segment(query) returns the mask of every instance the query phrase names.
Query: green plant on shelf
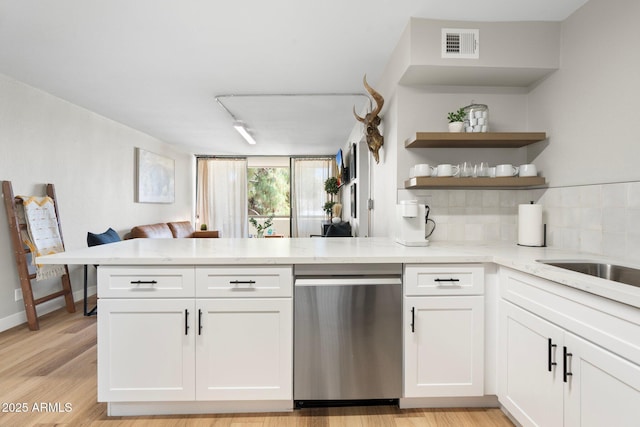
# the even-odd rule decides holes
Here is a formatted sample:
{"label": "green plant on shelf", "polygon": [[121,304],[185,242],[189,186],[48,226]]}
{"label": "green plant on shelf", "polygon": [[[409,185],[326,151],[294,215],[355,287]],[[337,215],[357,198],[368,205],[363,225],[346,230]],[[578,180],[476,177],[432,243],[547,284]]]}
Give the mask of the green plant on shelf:
{"label": "green plant on shelf", "polygon": [[465,114],[464,108],[459,108],[457,111],[449,112],[447,116],[449,123],[458,122],[463,122],[465,118],[466,112]]}

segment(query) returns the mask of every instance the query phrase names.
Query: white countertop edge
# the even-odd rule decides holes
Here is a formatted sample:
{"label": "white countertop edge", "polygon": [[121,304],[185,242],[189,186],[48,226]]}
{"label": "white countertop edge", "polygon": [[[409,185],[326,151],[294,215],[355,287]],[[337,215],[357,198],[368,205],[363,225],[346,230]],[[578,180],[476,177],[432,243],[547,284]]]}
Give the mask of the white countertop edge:
{"label": "white countertop edge", "polygon": [[537,248],[521,247],[509,242],[433,242],[428,247],[405,247],[388,238],[329,238],[323,239],[138,239],[89,248],[85,248],[37,258],[37,262],[43,264],[120,265],[124,266],[145,265],[194,265],[198,266],[233,265],[335,264],[421,263],[426,264],[449,263],[493,263],[556,282],[577,289],[640,308],[640,288],[578,273],[536,262],[540,259],[553,260],[593,260],[638,268],[640,266],[601,256],[552,248]]}

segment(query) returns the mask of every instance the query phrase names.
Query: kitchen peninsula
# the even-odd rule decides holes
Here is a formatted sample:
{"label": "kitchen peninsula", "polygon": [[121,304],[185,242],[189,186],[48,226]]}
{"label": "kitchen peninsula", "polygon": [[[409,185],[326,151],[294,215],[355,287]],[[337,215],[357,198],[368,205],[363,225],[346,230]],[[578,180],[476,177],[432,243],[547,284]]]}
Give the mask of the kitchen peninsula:
{"label": "kitchen peninsula", "polygon": [[[292,348],[294,281],[296,266],[323,265],[328,270],[358,265],[396,264],[403,266],[403,391],[399,406],[502,406],[518,421],[547,417],[548,425],[562,425],[557,420],[615,414],[617,421],[636,419],[640,401],[640,288],[568,271],[536,262],[540,259],[592,259],[590,255],[547,248],[531,248],[502,243],[434,243],[427,247],[404,247],[387,238],[309,238],[305,239],[137,239],[41,257],[39,263],[98,264],[98,400],[109,402],[109,415],[276,411],[293,409]],[[437,338],[442,327],[446,331],[444,345],[454,344],[464,350],[459,358],[437,368],[439,379],[429,372],[429,361],[453,359],[424,343],[425,333]],[[563,395],[567,382],[574,382],[554,415],[540,402]],[[438,319],[436,313],[448,313],[449,322],[433,330],[428,320]],[[468,387],[457,387],[461,374],[468,373]],[[212,334],[225,351],[210,347]],[[549,373],[536,371],[539,362],[545,368],[549,357]],[[468,344],[478,332],[482,338],[479,343]],[[583,404],[591,399],[600,399],[600,405]],[[462,303],[474,300],[473,310]],[[624,398],[624,411],[615,401]]]}

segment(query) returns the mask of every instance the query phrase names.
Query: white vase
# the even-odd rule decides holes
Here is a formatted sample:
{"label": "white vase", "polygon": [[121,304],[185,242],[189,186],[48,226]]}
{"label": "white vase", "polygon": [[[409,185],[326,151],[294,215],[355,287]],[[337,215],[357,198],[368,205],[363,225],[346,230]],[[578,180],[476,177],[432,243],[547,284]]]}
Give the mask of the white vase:
{"label": "white vase", "polygon": [[449,132],[462,132],[462,131],[464,124],[463,122],[452,122],[448,124],[449,128]]}

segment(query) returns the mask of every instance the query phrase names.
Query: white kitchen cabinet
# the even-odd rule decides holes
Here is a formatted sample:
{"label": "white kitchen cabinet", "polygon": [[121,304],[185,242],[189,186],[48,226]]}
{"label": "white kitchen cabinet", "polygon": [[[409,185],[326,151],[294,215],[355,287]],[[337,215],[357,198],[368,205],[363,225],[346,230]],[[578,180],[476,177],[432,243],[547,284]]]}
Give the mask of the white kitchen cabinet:
{"label": "white kitchen cabinet", "polygon": [[480,264],[405,264],[404,269],[404,297],[403,301],[404,319],[404,398],[468,396],[484,396],[484,266]]}
{"label": "white kitchen cabinet", "polygon": [[100,298],[99,303],[98,334],[98,401],[105,402],[144,401],[182,401],[195,399],[195,368],[194,299],[114,299]]}
{"label": "white kitchen cabinet", "polygon": [[627,306],[516,271],[501,269],[501,296],[499,320],[499,346],[498,351],[499,401],[522,426],[564,426],[568,427],[613,425],[618,426],[636,426],[640,417],[640,364],[637,356],[640,321],[637,311]]}
{"label": "white kitchen cabinet", "polygon": [[[208,407],[192,406],[197,402],[243,401],[292,401],[293,337],[292,267],[177,267],[173,268],[151,267],[99,267],[99,289],[104,288],[98,303],[100,314],[98,321],[98,400],[112,403],[159,402],[192,402],[187,410],[207,411]],[[133,410],[147,411],[148,406]]]}
{"label": "white kitchen cabinet", "polygon": [[619,427],[626,427],[637,426],[640,421],[640,366],[621,358],[606,350],[570,333],[565,333],[565,345],[571,356],[567,356],[567,370],[571,375],[567,377],[564,389],[565,419],[564,427],[598,427],[607,425]]}
{"label": "white kitchen cabinet", "polygon": [[196,268],[196,281],[198,285],[197,297],[247,298],[292,297],[292,266],[283,266],[228,267],[222,266]]}
{"label": "white kitchen cabinet", "polygon": [[290,299],[207,299],[198,301],[198,316],[196,352],[196,369],[198,373],[196,381],[196,395],[198,400],[263,400],[292,399],[292,304]]}
{"label": "white kitchen cabinet", "polygon": [[98,283],[98,298],[178,298],[195,296],[195,275],[193,267],[158,266],[99,266],[97,279]]}
{"label": "white kitchen cabinet", "polygon": [[418,264],[406,264],[404,271],[404,277],[405,295],[410,296],[424,296],[461,295],[484,295],[484,266],[481,264],[432,264],[428,265]]}
{"label": "white kitchen cabinet", "polygon": [[404,304],[405,317],[404,322],[404,397],[480,396],[484,394],[484,301],[482,296],[443,296],[441,297],[405,297]]}
{"label": "white kitchen cabinet", "polygon": [[561,426],[563,418],[562,364],[558,362],[558,351],[562,356],[563,340],[563,333],[560,328],[534,315],[507,302],[502,301],[500,305],[500,331],[498,359],[500,402],[523,426]]}

